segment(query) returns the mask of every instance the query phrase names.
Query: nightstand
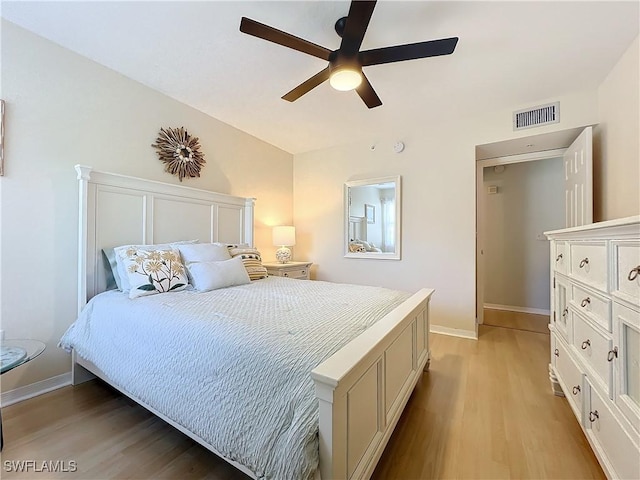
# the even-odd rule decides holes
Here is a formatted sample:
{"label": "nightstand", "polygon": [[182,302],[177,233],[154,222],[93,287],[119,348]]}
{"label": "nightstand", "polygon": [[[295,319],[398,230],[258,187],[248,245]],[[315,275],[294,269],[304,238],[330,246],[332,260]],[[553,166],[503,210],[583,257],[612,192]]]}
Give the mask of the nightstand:
{"label": "nightstand", "polygon": [[302,262],[290,261],[292,262],[282,263],[277,262],[267,263],[263,262],[263,266],[267,269],[268,274],[272,276],[278,276],[296,279],[309,280],[310,278],[310,268],[313,262]]}

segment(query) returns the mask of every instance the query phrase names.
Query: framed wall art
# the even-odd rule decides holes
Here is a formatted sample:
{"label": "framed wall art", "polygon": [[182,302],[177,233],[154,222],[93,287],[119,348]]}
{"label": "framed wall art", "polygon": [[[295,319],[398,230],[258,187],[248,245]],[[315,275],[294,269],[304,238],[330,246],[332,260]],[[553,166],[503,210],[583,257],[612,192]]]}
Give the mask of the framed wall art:
{"label": "framed wall art", "polygon": [[190,135],[184,127],[178,128],[161,128],[156,143],[151,145],[158,150],[159,159],[165,164],[165,171],[178,176],[180,181],[185,177],[200,177],[200,170],[206,162],[204,158],[198,138]]}
{"label": "framed wall art", "polygon": [[365,216],[368,224],[374,224],[375,222],[375,206],[369,204],[365,204]]}

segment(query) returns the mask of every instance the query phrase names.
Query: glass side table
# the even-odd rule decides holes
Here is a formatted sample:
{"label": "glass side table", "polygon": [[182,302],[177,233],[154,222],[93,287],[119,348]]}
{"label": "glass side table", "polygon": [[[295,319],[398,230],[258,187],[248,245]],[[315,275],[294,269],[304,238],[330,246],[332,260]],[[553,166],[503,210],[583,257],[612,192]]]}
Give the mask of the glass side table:
{"label": "glass side table", "polygon": [[[9,339],[0,341],[0,374],[4,374],[15,368],[32,360],[42,353],[45,349],[45,345],[42,341],[27,339]],[[3,444],[2,422],[1,409],[0,411],[0,450],[2,450]]]}

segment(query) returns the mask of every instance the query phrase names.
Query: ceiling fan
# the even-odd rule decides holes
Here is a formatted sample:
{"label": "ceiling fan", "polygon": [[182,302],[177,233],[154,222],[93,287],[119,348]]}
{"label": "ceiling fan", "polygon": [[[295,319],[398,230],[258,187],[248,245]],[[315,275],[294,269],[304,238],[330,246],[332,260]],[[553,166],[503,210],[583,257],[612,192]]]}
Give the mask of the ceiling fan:
{"label": "ceiling fan", "polygon": [[373,108],[383,104],[362,70],[362,67],[422,58],[451,54],[455,49],[459,37],[435,40],[362,51],[359,51],[377,1],[352,0],[348,15],[339,19],[335,25],[336,32],[342,39],[340,47],[334,51],[256,21],[242,17],[240,27],[241,32],[305,53],[330,62],[328,66],[287,93],[282,98],[290,102],[294,101],[328,79],[333,88],[345,91],[355,89],[368,108]]}

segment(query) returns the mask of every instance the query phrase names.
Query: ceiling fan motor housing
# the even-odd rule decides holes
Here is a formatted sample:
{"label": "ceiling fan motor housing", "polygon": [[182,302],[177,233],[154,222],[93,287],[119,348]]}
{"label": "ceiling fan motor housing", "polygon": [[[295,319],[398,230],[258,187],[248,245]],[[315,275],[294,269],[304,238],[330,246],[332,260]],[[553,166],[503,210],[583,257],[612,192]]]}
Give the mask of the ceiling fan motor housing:
{"label": "ceiling fan motor housing", "polygon": [[347,18],[346,16],[338,19],[335,23],[334,28],[338,36],[342,38],[346,24]]}

